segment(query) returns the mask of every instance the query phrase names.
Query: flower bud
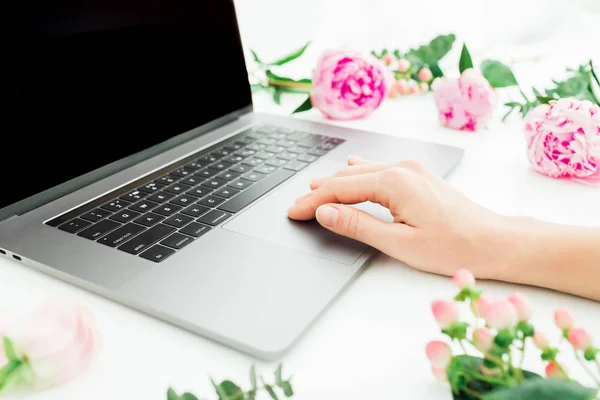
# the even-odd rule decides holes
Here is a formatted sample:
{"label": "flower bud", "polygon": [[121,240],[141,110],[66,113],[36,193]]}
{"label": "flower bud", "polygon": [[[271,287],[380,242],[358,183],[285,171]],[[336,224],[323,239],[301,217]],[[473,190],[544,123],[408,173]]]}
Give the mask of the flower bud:
{"label": "flower bud", "polygon": [[491,299],[484,295],[481,295],[479,299],[474,303],[475,305],[475,310],[479,316],[485,319],[487,311],[492,301]]}
{"label": "flower bud", "polygon": [[383,62],[388,66],[392,63],[393,59],[392,55],[388,53],[386,53],[383,57]]}
{"label": "flower bud", "polygon": [[493,344],[494,340],[494,336],[490,330],[486,328],[477,328],[473,333],[473,340],[475,347],[483,353],[487,353],[491,348]]}
{"label": "flower bud", "polygon": [[512,303],[515,308],[516,309],[519,321],[527,321],[531,317],[532,311],[532,307],[531,303],[528,298],[523,295],[519,293],[514,293],[508,297],[508,301]]}
{"label": "flower bud", "polygon": [[423,68],[419,71],[418,76],[419,79],[424,82],[429,82],[433,77],[433,75],[430,69],[425,67],[426,68]]}
{"label": "flower bud", "polygon": [[398,60],[397,66],[397,70],[402,73],[407,72],[410,67],[411,64],[410,63],[407,59],[403,58],[402,58]]}
{"label": "flower bud", "polygon": [[475,285],[475,279],[473,275],[469,270],[465,269],[460,269],[454,273],[453,277],[453,281],[458,288],[462,289],[466,287],[471,287]]}
{"label": "flower bud", "polygon": [[416,81],[411,79],[411,80],[408,81],[408,88],[409,94],[418,94],[419,92],[419,87]]}
{"label": "flower bud", "polygon": [[434,300],[431,306],[432,312],[439,326],[443,329],[449,328],[452,324],[458,320],[458,310],[455,304],[451,302],[440,300]]}
{"label": "flower bud", "polygon": [[569,309],[565,308],[558,308],[554,314],[554,319],[555,323],[560,329],[564,330],[568,330],[572,328],[574,324],[574,319],[573,315]]}
{"label": "flower bud", "polygon": [[535,346],[541,350],[547,350],[549,347],[549,342],[547,338],[543,333],[538,331],[534,333],[533,340]]}
{"label": "flower bud", "polygon": [[[563,372],[556,361],[549,361],[546,366],[545,369],[545,373],[547,378],[552,379],[565,379],[567,378],[565,374]],[[560,365],[564,371],[565,370],[564,365],[560,364]]]}
{"label": "flower bud", "polygon": [[427,344],[426,349],[426,354],[431,363],[433,367],[438,368],[445,369],[450,363],[452,358],[452,354],[451,349],[447,343],[440,341],[432,341]]}
{"label": "flower bud", "polygon": [[404,95],[408,94],[408,82],[404,79],[399,79],[396,83],[396,89],[397,91],[400,95]]}
{"label": "flower bud", "polygon": [[507,300],[496,300],[491,303],[487,309],[485,318],[489,326],[494,329],[501,330],[513,327],[517,322],[517,312],[514,306]]}
{"label": "flower bud", "polygon": [[569,341],[573,346],[576,350],[585,350],[592,347],[593,341],[591,334],[584,328],[574,328],[569,331],[568,338]]}

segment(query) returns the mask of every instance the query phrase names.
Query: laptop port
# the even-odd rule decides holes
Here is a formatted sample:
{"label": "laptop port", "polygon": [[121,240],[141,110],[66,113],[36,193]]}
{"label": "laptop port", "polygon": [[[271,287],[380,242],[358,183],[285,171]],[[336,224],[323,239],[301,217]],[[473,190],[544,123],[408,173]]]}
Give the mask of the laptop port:
{"label": "laptop port", "polygon": [[0,254],[6,255],[6,252],[4,250],[0,249]]}
{"label": "laptop port", "polygon": [[21,261],[21,257],[17,255],[14,255],[13,253],[13,258],[16,260]]}

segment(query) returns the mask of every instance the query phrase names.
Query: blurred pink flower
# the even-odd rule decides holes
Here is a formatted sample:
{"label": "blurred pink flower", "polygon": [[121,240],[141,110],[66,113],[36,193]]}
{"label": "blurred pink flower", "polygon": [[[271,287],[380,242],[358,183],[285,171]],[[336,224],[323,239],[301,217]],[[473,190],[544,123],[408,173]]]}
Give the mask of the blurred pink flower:
{"label": "blurred pink flower", "polygon": [[491,299],[484,295],[481,295],[479,299],[475,302],[475,310],[479,316],[480,317],[485,319],[486,317],[487,311],[492,301]]}
{"label": "blurred pink flower", "polygon": [[94,359],[101,346],[101,337],[92,316],[87,310],[76,304],[64,302],[47,303],[26,317],[23,321],[16,323],[7,335],[11,340],[18,355],[27,359],[32,373],[32,386],[39,390],[48,388],[67,381],[84,371]]}
{"label": "blurred pink flower", "polygon": [[370,55],[365,56],[355,53],[337,50],[325,52],[319,60],[313,76],[313,88],[311,92],[311,104],[326,116],[331,119],[344,120],[359,119],[367,116],[380,106],[393,83],[392,75],[381,61]]}
{"label": "blurred pink flower", "polygon": [[433,75],[430,69],[425,67],[420,70],[418,74],[418,77],[421,81],[426,82],[430,81],[433,77]]}
{"label": "blurred pink flower", "polygon": [[491,328],[499,330],[507,329],[516,325],[518,318],[517,312],[512,303],[507,300],[502,299],[491,302],[486,311],[485,319]]}
{"label": "blurred pink flower", "polygon": [[395,84],[397,91],[400,95],[404,95],[408,94],[409,89],[408,85],[408,81],[404,79],[399,79]]}
{"label": "blurred pink flower", "polygon": [[489,329],[485,328],[477,328],[473,333],[473,340],[475,347],[483,353],[487,353],[491,348],[493,344],[495,336]]}
{"label": "blurred pink flower", "polygon": [[454,303],[442,300],[434,300],[431,306],[432,312],[439,326],[443,329],[449,328],[452,324],[458,320],[458,309]]}
{"label": "blurred pink flower", "polygon": [[452,358],[452,352],[450,346],[444,342],[440,341],[430,341],[426,346],[426,354],[431,363],[433,367],[445,369],[450,363]]}
{"label": "blurred pink flower", "polygon": [[572,328],[574,324],[574,319],[573,315],[569,309],[563,308],[557,308],[554,314],[554,319],[555,323],[559,328],[563,330],[567,330]]}
{"label": "blurred pink flower", "polygon": [[533,340],[535,346],[541,350],[545,350],[549,348],[549,342],[547,338],[543,333],[538,331],[534,333]]}
{"label": "blurred pink flower", "polygon": [[583,328],[574,328],[569,331],[568,338],[569,342],[572,344],[575,349],[580,350],[586,350],[593,346],[593,340],[591,335],[587,329]]}
{"label": "blurred pink flower", "polygon": [[459,78],[452,78],[444,77],[435,80],[432,86],[436,105],[438,109],[440,122],[443,126],[459,130],[474,131],[485,126],[491,118],[497,101],[496,93],[487,80],[477,71],[473,69],[466,69]]}
{"label": "blurred pink flower", "polygon": [[[559,367],[556,361],[549,361],[546,366],[545,369],[545,374],[547,378],[554,379],[565,379],[566,377]],[[565,368],[564,365],[560,364],[564,371]]]}
{"label": "blurred pink flower", "polygon": [[531,317],[532,313],[532,305],[529,299],[523,295],[519,293],[514,293],[508,297],[508,301],[512,303],[515,308],[516,309],[519,321],[527,321]]}
{"label": "blurred pink flower", "polygon": [[443,382],[447,381],[447,374],[445,369],[443,368],[438,368],[434,366],[432,366],[432,373],[436,379]]}
{"label": "blurred pink flower", "polygon": [[475,285],[475,279],[472,273],[468,270],[463,268],[455,272],[452,279],[456,286],[460,289],[467,287],[471,287]]}
{"label": "blurred pink flower", "polygon": [[530,112],[526,118],[525,133],[528,149],[527,153],[529,161],[535,170],[541,173],[554,178],[569,178],[585,184],[600,185],[600,107],[587,100],[582,101],[565,97],[549,104],[540,105]]}
{"label": "blurred pink flower", "polygon": [[397,66],[397,70],[402,73],[407,72],[410,67],[411,64],[410,63],[407,59],[403,58],[402,58],[398,60]]}

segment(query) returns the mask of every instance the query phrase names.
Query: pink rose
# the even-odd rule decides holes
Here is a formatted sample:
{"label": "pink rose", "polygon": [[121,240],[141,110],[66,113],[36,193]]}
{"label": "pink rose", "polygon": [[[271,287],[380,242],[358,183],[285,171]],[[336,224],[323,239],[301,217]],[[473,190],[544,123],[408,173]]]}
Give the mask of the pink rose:
{"label": "pink rose", "polygon": [[555,323],[559,328],[563,330],[567,330],[572,328],[574,324],[574,319],[573,315],[569,309],[563,308],[557,308],[554,314],[554,319]]}
{"label": "pink rose", "polygon": [[475,305],[475,310],[479,316],[480,317],[485,319],[486,317],[487,311],[492,301],[491,299],[484,295],[481,295],[479,299],[474,303]]}
{"label": "pink rose", "polygon": [[533,341],[536,347],[540,349],[541,350],[547,350],[549,347],[549,341],[545,335],[541,332],[535,332],[533,337]]}
{"label": "pink rose", "polygon": [[571,329],[568,335],[568,339],[575,349],[580,350],[586,350],[592,347],[593,341],[591,334],[584,328],[575,328]]}
{"label": "pink rose", "polygon": [[313,88],[311,92],[311,104],[329,118],[343,120],[359,119],[365,117],[379,107],[393,83],[391,74],[382,62],[371,55],[365,56],[355,53],[340,51],[327,51],[321,57],[314,72],[313,81]]}
{"label": "pink rose", "polygon": [[67,381],[84,371],[94,359],[101,346],[101,337],[91,314],[77,304],[59,302],[44,305],[21,321],[15,324],[7,335],[12,342],[19,357],[27,360],[31,372],[32,386],[38,390],[48,388]]}
{"label": "pink rose", "polygon": [[445,369],[450,363],[452,358],[452,353],[449,345],[444,342],[440,341],[430,341],[426,346],[426,354],[431,363],[433,367]]}
{"label": "pink rose", "polygon": [[523,295],[519,293],[514,293],[508,297],[508,301],[512,303],[515,308],[516,309],[519,321],[527,321],[531,317],[532,311],[532,307],[531,303],[528,298]]}
{"label": "pink rose", "polygon": [[496,300],[491,303],[487,309],[485,318],[489,326],[494,329],[501,330],[512,327],[517,324],[518,317],[516,309],[508,300]]}
{"label": "pink rose", "polygon": [[556,361],[549,361],[546,366],[545,369],[545,373],[547,378],[552,379],[565,379],[567,378],[565,374],[564,374],[560,367],[562,367],[563,371],[565,369],[563,365],[561,364],[559,368],[559,366]]}
{"label": "pink rose", "polygon": [[485,126],[491,119],[497,100],[496,93],[487,80],[477,71],[473,69],[466,69],[459,78],[450,78],[444,77],[435,80],[432,86],[436,105],[438,109],[440,122],[443,126],[459,130],[474,131]]}
{"label": "pink rose", "polygon": [[493,344],[495,336],[489,329],[485,328],[477,328],[473,333],[473,340],[475,347],[483,353],[487,353],[491,348]]}
{"label": "pink rose", "polygon": [[475,279],[473,275],[469,270],[465,269],[460,269],[454,273],[453,277],[453,281],[458,288],[462,289],[466,287],[471,287],[475,285]]}
{"label": "pink rose", "polygon": [[541,173],[554,178],[569,178],[579,182],[595,185],[600,185],[600,107],[586,100],[582,101],[574,99],[566,98],[536,107],[529,113],[526,119],[525,131],[528,159],[535,170]]}
{"label": "pink rose", "polygon": [[452,324],[458,320],[458,310],[455,304],[451,302],[440,300],[434,300],[431,306],[432,312],[439,326],[443,329],[449,328]]}

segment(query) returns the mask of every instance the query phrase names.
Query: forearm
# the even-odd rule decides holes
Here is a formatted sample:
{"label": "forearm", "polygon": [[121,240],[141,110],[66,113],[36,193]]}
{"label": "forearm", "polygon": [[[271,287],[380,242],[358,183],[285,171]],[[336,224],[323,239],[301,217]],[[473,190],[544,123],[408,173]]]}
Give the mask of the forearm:
{"label": "forearm", "polygon": [[514,230],[515,246],[513,251],[509,250],[508,263],[504,275],[501,279],[518,283],[543,287],[600,301],[600,228],[577,227],[554,224],[528,218],[527,219],[515,218],[511,224]]}

